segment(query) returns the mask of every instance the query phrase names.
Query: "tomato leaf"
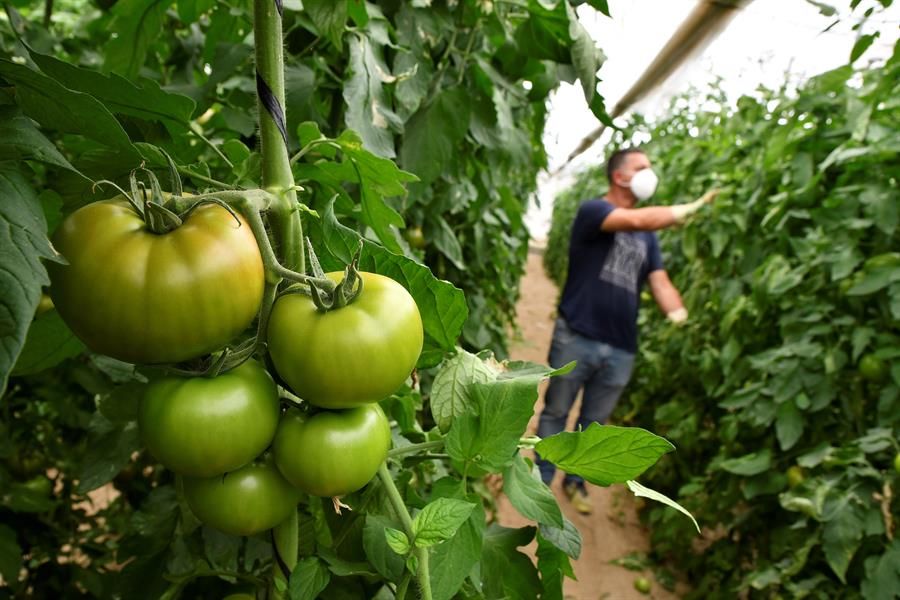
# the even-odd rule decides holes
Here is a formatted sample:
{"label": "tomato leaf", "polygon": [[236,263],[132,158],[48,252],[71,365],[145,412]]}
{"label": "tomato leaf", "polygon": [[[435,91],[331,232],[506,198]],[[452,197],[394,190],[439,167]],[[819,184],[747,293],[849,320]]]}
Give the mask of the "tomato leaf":
{"label": "tomato leaf", "polygon": [[67,169],[84,177],[56,148],[37,128],[32,121],[21,114],[19,110],[14,107],[0,107],[0,141],[0,160],[16,159],[25,160],[35,160],[51,165]]}
{"label": "tomato leaf", "polygon": [[539,523],[539,532],[541,537],[549,542],[573,559],[577,560],[580,556],[582,548],[582,537],[579,531],[572,522],[563,515],[563,528],[558,528],[546,523]]}
{"label": "tomato leaf", "polygon": [[846,573],[852,559],[861,542],[866,529],[866,524],[864,518],[856,507],[860,500],[852,492],[848,492],[838,500],[840,508],[833,513],[833,517],[825,523],[822,541],[822,546],[827,562],[842,583],[846,583]]}
{"label": "tomato leaf", "polygon": [[21,172],[6,163],[0,163],[0,198],[4,199],[0,204],[0,245],[5,249],[0,255],[0,304],[7,316],[1,321],[0,334],[0,397],[5,390],[7,379],[26,342],[26,336],[41,295],[41,287],[49,284],[49,279],[41,260],[60,260],[46,236],[47,226],[40,202]]}
{"label": "tomato leaf", "polygon": [[537,535],[538,546],[537,550],[538,568],[541,574],[541,583],[543,588],[542,599],[551,600],[563,600],[563,585],[565,576],[575,580],[575,576],[568,555],[540,535]]}
{"label": "tomato leaf", "polygon": [[666,496],[635,481],[627,481],[626,483],[629,489],[637,496],[652,499],[674,508],[685,515],[690,518],[696,529],[699,535],[700,531],[699,525],[693,515],[679,504]]}
{"label": "tomato leaf", "polygon": [[522,455],[517,453],[513,462],[503,473],[503,491],[509,499],[511,504],[525,517],[539,523],[547,523],[560,529],[564,526],[563,517],[554,495],[547,485],[542,482],[539,476],[535,476],[533,469]]}
{"label": "tomato leaf", "polygon": [[343,98],[347,105],[346,123],[349,128],[359,133],[365,147],[377,155],[387,158],[392,158],[396,155],[391,128],[399,123],[399,118],[393,113],[383,88],[383,84],[391,80],[390,70],[384,62],[380,48],[373,39],[360,32],[355,32],[349,39],[349,48],[348,77],[343,88]]}
{"label": "tomato leaf", "polygon": [[460,350],[455,355],[444,362],[434,379],[430,397],[430,405],[433,417],[443,432],[448,431],[454,418],[476,410],[475,403],[471,396],[471,384],[479,382],[486,383],[496,378],[496,373],[491,369],[477,356],[465,351]]}
{"label": "tomato leaf", "polygon": [[586,430],[578,432],[563,432],[541,440],[534,449],[541,457],[554,463],[562,470],[582,477],[593,484],[607,486],[613,483],[624,483],[638,476],[655,463],[663,454],[674,450],[674,446],[665,439],[640,428],[630,428],[592,423]]}
{"label": "tomato leaf", "polygon": [[80,494],[93,490],[109,482],[130,462],[132,454],[142,447],[136,422],[131,421],[121,426],[117,426],[104,417],[101,413],[96,412],[90,424],[89,449],[78,477],[79,481],[76,489]]}
{"label": "tomato leaf", "polygon": [[402,531],[391,527],[388,527],[382,531],[387,544],[393,552],[401,557],[407,555],[410,551],[411,547],[408,536]]}
{"label": "tomato leaf", "polygon": [[24,375],[37,373],[54,366],[66,359],[81,354],[85,349],[83,344],[65,324],[57,311],[53,310],[34,320],[29,328],[25,343],[12,370],[11,375]]}
{"label": "tomato leaf", "polygon": [[[430,550],[432,564],[442,566],[438,569],[432,569],[431,580],[434,600],[449,600],[455,596],[481,557],[485,524],[485,516],[484,509],[477,497],[470,495],[464,499],[475,503],[475,507],[467,521],[462,524],[453,537],[431,548]],[[445,478],[435,484],[432,497],[451,497],[463,500],[461,488],[456,480]],[[442,481],[449,483],[449,491],[441,486]]]}
{"label": "tomato leaf", "polygon": [[336,2],[332,0],[304,0],[303,6],[306,12],[313,22],[318,30],[319,36],[327,38],[338,50],[342,50],[342,38],[348,14],[347,0],[341,0]]}
{"label": "tomato leaf", "polygon": [[883,554],[879,556],[872,556],[866,559],[865,564],[866,577],[862,584],[861,590],[864,598],[870,598],[874,600],[890,600],[894,590],[900,589],[900,539],[894,539],[891,544],[887,546]]}
{"label": "tomato leaf", "polygon": [[331,574],[324,562],[314,556],[305,558],[298,563],[291,573],[289,582],[288,591],[291,600],[315,600],[328,585],[331,580]]}
{"label": "tomato leaf", "polygon": [[71,90],[88,94],[104,104],[115,115],[125,115],[163,124],[172,135],[187,132],[196,103],[194,100],[184,95],[164,91],[155,81],[143,78],[136,84],[114,73],[107,75],[91,70],[71,65],[55,58],[32,51],[30,55],[43,72]]}
{"label": "tomato leaf", "polygon": [[425,183],[433,182],[454,159],[456,147],[464,138],[469,124],[470,113],[465,91],[461,88],[452,88],[442,92],[429,104],[420,108],[406,124],[403,145],[400,152],[400,160],[403,168],[415,174]]}
{"label": "tomato leaf", "polygon": [[517,549],[528,544],[534,539],[536,531],[535,527],[525,527],[518,529],[505,528],[495,523],[490,526],[485,533],[481,565],[483,575],[484,595],[488,598],[517,598],[523,600],[536,600],[541,586],[536,569],[530,558]]}
{"label": "tomato leaf", "polygon": [[416,516],[413,521],[414,544],[420,548],[428,548],[453,537],[462,524],[469,518],[476,505],[472,503],[450,498],[440,498],[427,504]]}
{"label": "tomato leaf", "polygon": [[6,60],[0,60],[0,75],[15,84],[17,99],[22,110],[46,129],[83,135],[107,147],[115,149],[122,154],[122,159],[134,162],[134,167],[139,164],[139,156],[122,126],[102,103],[90,95],[70,90],[45,74]]}
{"label": "tomato leaf", "polygon": [[116,16],[108,26],[110,31],[116,34],[110,38],[105,47],[105,55],[104,70],[115,72],[130,78],[136,77],[144,63],[150,47],[159,35],[164,31],[163,18],[170,3],[166,0],[120,0],[113,5],[112,13]]}
{"label": "tomato leaf", "polygon": [[19,572],[23,559],[23,553],[17,541],[17,536],[15,531],[6,525],[0,525],[0,575],[2,575],[5,581],[14,584],[18,581]]}
{"label": "tomato leaf", "polygon": [[740,457],[726,460],[721,463],[721,468],[726,471],[737,475],[748,476],[756,475],[765,472],[771,468],[772,458],[772,453],[770,449],[765,449],[758,452],[750,453]]}
{"label": "tomato leaf", "polygon": [[[399,580],[402,576],[405,565],[402,557],[407,552],[397,552],[390,542],[390,537],[395,536],[394,532],[401,534],[404,533],[398,529],[399,525],[386,516],[375,514],[367,514],[365,518],[365,524],[363,528],[363,546],[367,559],[378,572],[387,579],[393,581]],[[395,541],[401,543],[402,539],[397,536]],[[408,551],[409,546],[408,539],[405,545]]]}

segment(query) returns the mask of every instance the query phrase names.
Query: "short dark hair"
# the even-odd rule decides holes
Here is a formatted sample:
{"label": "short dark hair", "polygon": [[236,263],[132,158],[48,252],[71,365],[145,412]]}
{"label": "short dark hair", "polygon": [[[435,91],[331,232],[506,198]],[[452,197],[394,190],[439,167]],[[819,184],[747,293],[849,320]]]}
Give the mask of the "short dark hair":
{"label": "short dark hair", "polygon": [[617,150],[610,156],[607,162],[606,171],[608,181],[611,185],[613,183],[612,174],[621,167],[628,154],[639,153],[644,154],[644,150],[639,147],[629,147]]}

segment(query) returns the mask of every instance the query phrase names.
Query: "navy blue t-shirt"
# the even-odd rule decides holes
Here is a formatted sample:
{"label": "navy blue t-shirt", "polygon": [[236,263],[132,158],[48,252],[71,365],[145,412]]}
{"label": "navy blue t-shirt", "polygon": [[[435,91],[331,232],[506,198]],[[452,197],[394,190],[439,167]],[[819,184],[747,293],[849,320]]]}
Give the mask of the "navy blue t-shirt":
{"label": "navy blue t-shirt", "polygon": [[604,199],[588,200],[580,206],[571,231],[568,274],[559,309],[572,330],[582,335],[633,353],[637,351],[637,320],[640,291],[650,272],[664,268],[656,233],[644,231],[624,232],[603,232],[600,225],[616,207]]}

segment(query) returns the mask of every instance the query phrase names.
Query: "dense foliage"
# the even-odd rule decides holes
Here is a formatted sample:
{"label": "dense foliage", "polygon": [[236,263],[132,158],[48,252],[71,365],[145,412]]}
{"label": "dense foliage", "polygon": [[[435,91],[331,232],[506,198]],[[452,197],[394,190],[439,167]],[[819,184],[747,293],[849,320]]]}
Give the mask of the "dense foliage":
{"label": "dense foliage", "polygon": [[[732,104],[717,90],[677,99],[668,115],[651,125],[635,120],[621,134],[625,141],[639,131],[652,137],[645,146],[662,180],[657,198],[688,201],[714,185],[724,190],[714,206],[688,226],[661,234],[667,266],[691,313],[685,327],[668,325],[654,308],[642,315],[640,356],[635,375],[617,415],[620,421],[657,431],[675,442],[679,451],[651,473],[649,480],[700,516],[705,538],[685,552],[688,526],[651,506],[644,512],[651,529],[655,557],[675,567],[693,584],[692,598],[783,597],[890,599],[900,594],[900,545],[895,528],[900,515],[894,464],[900,448],[900,207],[896,193],[900,174],[900,44],[886,64],[874,67],[847,65],[806,81],[795,90],[761,90]],[[604,175],[599,167],[588,172],[555,209],[554,235],[563,237],[584,189],[595,193]],[[564,276],[564,259],[557,254],[546,266],[559,282]],[[858,43],[853,59],[866,49]]]}
{"label": "dense foliage", "polygon": [[[522,437],[533,413],[539,382],[555,371],[535,364],[497,362],[490,353],[470,354],[458,345],[502,347],[525,247],[521,212],[544,158],[540,144],[545,96],[562,79],[581,78],[592,106],[602,116],[602,101],[594,92],[599,55],[568,2],[330,2],[105,0],[7,3],[0,24],[0,415],[0,598],[218,598],[238,592],[273,598],[559,598],[582,539],[519,449],[533,448],[596,483],[628,482],[634,492],[666,500],[632,481],[673,446],[647,430],[599,428],[540,441]],[[486,474],[503,475],[503,492],[532,525],[510,530],[487,520]],[[408,248],[402,229],[425,228],[425,250]],[[285,74],[287,126],[278,127],[281,73]],[[537,565],[517,550],[537,542]],[[376,275],[390,279],[391,294],[379,293]],[[116,209],[95,201],[120,195]],[[343,271],[337,286],[323,271]],[[319,410],[363,404],[352,412]]]}

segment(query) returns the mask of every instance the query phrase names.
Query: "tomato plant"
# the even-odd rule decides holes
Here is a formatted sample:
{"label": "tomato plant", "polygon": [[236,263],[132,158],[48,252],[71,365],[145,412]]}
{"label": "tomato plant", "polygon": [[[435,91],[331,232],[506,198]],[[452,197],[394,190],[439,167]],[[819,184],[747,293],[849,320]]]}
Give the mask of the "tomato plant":
{"label": "tomato plant", "polygon": [[[409,376],[415,366],[423,345],[422,321],[415,300],[399,283],[385,276],[362,272],[362,291],[350,305],[325,312],[318,310],[312,300],[302,295],[292,294],[283,296],[276,301],[269,320],[268,341],[272,360],[278,373],[298,396],[315,405],[324,408],[346,408],[379,401],[397,390]],[[343,273],[328,273],[329,278],[338,282]]]}
{"label": "tomato plant", "polygon": [[183,482],[185,499],[196,517],[205,524],[227,533],[240,536],[249,536],[272,528],[284,521],[295,508],[299,500],[299,492],[282,477],[271,458],[267,457],[228,473],[205,478],[184,477]]}
{"label": "tomato plant", "polygon": [[391,442],[390,426],[379,404],[369,404],[345,410],[317,412],[311,415],[303,413],[296,409],[290,409],[281,420],[273,445],[273,452],[277,466],[285,478],[296,487],[315,496],[342,496],[358,490],[370,481],[386,458]]}
{"label": "tomato plant", "polygon": [[249,361],[233,370],[213,378],[195,377],[168,377],[155,381],[148,386],[141,399],[137,420],[142,440],[149,452],[167,468],[178,474],[196,477],[210,477],[234,470],[249,463],[271,444],[278,424],[280,411],[276,386],[267,372],[255,362]]}
{"label": "tomato plant", "polygon": [[888,373],[887,368],[883,361],[873,354],[865,354],[860,360],[858,366],[860,374],[867,380],[878,383],[884,381]]}
{"label": "tomato plant", "polygon": [[[599,427],[538,442],[524,435],[543,379],[558,371],[464,351],[494,348],[502,359],[527,249],[523,212],[546,157],[540,140],[549,92],[575,74],[595,115],[607,118],[595,86],[601,55],[579,20],[575,2],[484,3],[304,2],[73,1],[5,4],[0,21],[0,278],[4,284],[0,416],[0,595],[145,599],[216,598],[240,592],[267,598],[499,598],[514,588],[527,598],[560,596],[582,539],[520,451],[534,447],[597,484],[625,483],[639,476],[673,446],[647,430]],[[507,529],[486,521],[492,505],[479,476],[502,475],[509,502],[534,525]],[[401,237],[411,222],[429,233],[414,253]],[[343,494],[340,499],[315,497],[291,485],[274,462],[316,494]],[[299,477],[317,469],[316,482],[336,484],[311,490]],[[35,317],[46,288],[57,307]],[[536,565],[518,549],[534,541],[540,550]],[[314,403],[349,408],[315,412]]]}
{"label": "tomato plant", "polygon": [[80,339],[92,350],[128,362],[147,364],[177,362],[191,359],[220,348],[248,327],[259,309],[263,290],[263,264],[253,234],[242,218],[216,205],[200,206],[175,230],[161,235],[147,230],[145,222],[124,199],[89,204],[71,214],[60,226],[52,241],[68,264],[47,263],[51,281],[50,294],[59,313]]}

